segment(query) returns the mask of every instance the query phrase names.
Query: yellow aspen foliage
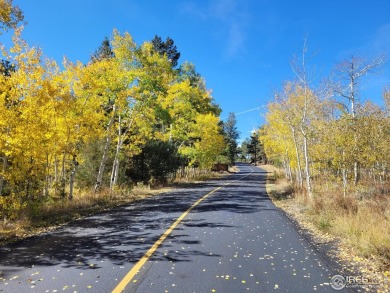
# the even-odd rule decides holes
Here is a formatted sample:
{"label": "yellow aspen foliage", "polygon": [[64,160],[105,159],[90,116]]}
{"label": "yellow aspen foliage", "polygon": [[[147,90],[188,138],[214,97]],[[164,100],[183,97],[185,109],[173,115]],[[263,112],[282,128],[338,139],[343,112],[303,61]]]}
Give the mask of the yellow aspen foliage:
{"label": "yellow aspen foliage", "polygon": [[[7,140],[8,157],[12,157],[10,171],[7,179],[19,187],[25,185],[25,193],[29,192],[30,185],[36,184],[43,175],[47,166],[48,156],[54,149],[52,142],[57,139],[54,126],[53,119],[55,115],[55,102],[54,89],[52,85],[52,78],[57,72],[56,63],[49,60],[43,60],[41,52],[35,48],[30,48],[16,36],[14,38],[15,44],[11,61],[15,68],[6,78],[6,82],[8,90],[4,96],[7,100],[0,101],[6,106],[6,115],[15,122],[11,123],[7,123],[8,126],[5,132],[8,137]],[[27,182],[22,185],[21,182]]]}
{"label": "yellow aspen foliage", "polygon": [[172,122],[170,132],[169,134],[171,138],[180,142],[185,142],[188,138],[188,134],[192,129],[196,121],[196,117],[197,113],[196,109],[192,107],[191,100],[198,98],[194,89],[188,81],[184,81],[171,85],[168,90],[167,95],[161,98],[161,106],[168,111]]}
{"label": "yellow aspen foliage", "polygon": [[0,0],[0,36],[2,32],[2,30],[7,30],[10,28],[16,28],[19,22],[23,21],[24,17],[22,12],[18,6],[14,6],[12,0]]}
{"label": "yellow aspen foliage", "polygon": [[294,152],[293,142],[291,130],[291,126],[285,121],[285,114],[278,103],[272,103],[268,105],[269,111],[266,116],[267,123],[260,132],[260,139],[264,146],[264,148],[268,158],[272,160],[277,160],[280,158],[288,157],[292,168],[297,168],[297,161],[296,156]]}
{"label": "yellow aspen foliage", "polygon": [[217,161],[217,158],[221,153],[225,146],[225,143],[223,135],[221,135],[221,130],[219,124],[220,119],[211,113],[206,114],[199,114],[196,118],[196,123],[193,132],[189,135],[195,139],[194,146],[194,152],[192,158],[192,162],[197,162],[199,166],[206,169],[210,169]]}
{"label": "yellow aspen foliage", "polygon": [[[372,180],[379,182],[383,192],[385,188],[385,183],[388,179],[388,167],[390,155],[389,143],[390,138],[388,110],[379,107],[369,102],[355,105],[354,115],[348,113],[335,101],[325,97],[322,101],[307,88],[305,97],[303,93],[303,88],[292,83],[286,83],[282,94],[277,94],[275,102],[269,104],[266,116],[266,123],[260,131],[260,139],[263,144],[268,158],[277,163],[283,164],[287,171],[293,169],[300,169],[299,164],[303,165],[303,158],[305,158],[305,164],[310,166],[311,176],[316,180],[325,177],[329,180],[342,183],[344,197],[350,188],[359,189],[356,185],[356,174],[360,174],[363,183]],[[307,149],[307,155],[304,154],[305,139],[306,139]],[[353,180],[355,183],[353,187],[349,182]],[[299,171],[295,179],[299,180]],[[385,90],[384,99],[388,98]]]}
{"label": "yellow aspen foliage", "polygon": [[[0,70],[0,195],[7,195],[7,206],[11,207],[15,196],[22,202],[52,196],[73,197],[74,187],[79,187],[77,175],[78,165],[82,166],[88,164],[91,173],[98,169],[95,184],[95,191],[108,182],[111,173],[110,189],[117,185],[121,161],[130,159],[141,152],[145,144],[153,140],[169,141],[173,148],[189,158],[192,163],[208,169],[223,150],[224,143],[217,115],[218,107],[212,104],[212,97],[199,75],[196,82],[176,72],[167,56],[157,53],[148,41],[138,47],[129,33],[120,34],[115,29],[112,40],[113,53],[104,58],[96,59],[86,65],[64,61],[62,70],[54,61],[44,57],[39,48],[31,47],[21,38],[22,28],[16,28],[13,38],[13,47],[9,49],[2,48],[3,60]],[[95,146],[94,153],[89,154],[84,150]],[[93,183],[89,176],[85,181],[90,187]],[[112,169],[107,168],[107,162],[112,162]]]}
{"label": "yellow aspen foliage", "polygon": [[1,77],[1,85],[4,89],[1,100],[2,113],[0,117],[2,149],[3,161],[8,161],[2,171],[10,189],[17,191],[22,195],[43,194],[47,195],[50,189],[54,188],[60,176],[64,179],[66,170],[70,170],[69,163],[72,157],[77,157],[80,144],[96,134],[99,124],[102,119],[99,110],[101,103],[94,103],[94,99],[80,93],[77,87],[82,70],[81,65],[65,64],[65,69],[62,73],[53,60],[45,59],[39,49],[29,47],[25,42],[21,40],[18,32],[14,37],[15,44],[8,57],[13,66],[12,72]]}

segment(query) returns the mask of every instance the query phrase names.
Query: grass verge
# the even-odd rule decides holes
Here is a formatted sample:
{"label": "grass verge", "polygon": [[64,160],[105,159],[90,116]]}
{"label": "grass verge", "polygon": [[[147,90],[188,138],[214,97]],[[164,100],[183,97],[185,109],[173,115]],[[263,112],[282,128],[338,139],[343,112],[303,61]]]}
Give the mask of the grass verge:
{"label": "grass verge", "polygon": [[176,188],[180,188],[195,184],[202,181],[226,175],[226,172],[214,173],[210,172],[187,179],[179,179],[165,187],[161,186],[150,186],[139,184],[130,189],[122,189],[111,192],[107,189],[96,193],[92,190],[80,191],[72,200],[52,197],[39,200],[35,200],[18,209],[18,213],[13,215],[13,218],[9,219],[3,218],[0,222],[0,245],[2,245],[50,230],[74,220],[118,206],[127,204],[166,192]]}
{"label": "grass verge", "polygon": [[287,215],[298,223],[300,227],[309,232],[314,240],[314,244],[319,245],[327,244],[336,247],[330,256],[341,263],[340,274],[352,276],[361,276],[379,284],[376,288],[362,287],[371,292],[390,292],[390,200],[388,196],[379,195],[361,200],[351,196],[344,198],[336,184],[334,186],[317,183],[317,192],[314,200],[310,202],[305,196],[294,192],[294,188],[284,177],[283,172],[272,166],[261,166],[267,173],[267,191],[276,206],[285,211]]}
{"label": "grass verge", "polygon": [[59,198],[49,198],[29,203],[26,207],[20,209],[18,214],[12,220],[4,219],[0,222],[0,245],[2,245],[30,236],[44,232],[74,220],[99,212],[118,206],[129,203],[171,190],[173,187],[167,187],[156,189],[152,189],[146,186],[137,186],[130,190],[119,190],[115,192],[109,192],[109,190],[103,190],[97,194],[92,191],[85,191],[80,193],[71,200]]}

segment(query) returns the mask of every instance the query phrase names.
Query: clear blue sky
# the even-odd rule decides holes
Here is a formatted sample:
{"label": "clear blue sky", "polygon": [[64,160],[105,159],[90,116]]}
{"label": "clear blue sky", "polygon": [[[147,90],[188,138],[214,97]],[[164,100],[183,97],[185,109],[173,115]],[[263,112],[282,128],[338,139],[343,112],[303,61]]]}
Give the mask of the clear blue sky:
{"label": "clear blue sky", "polygon": [[[27,23],[23,36],[30,45],[36,45],[42,48],[45,55],[55,59],[60,63],[64,56],[73,61],[87,62],[91,54],[98,48],[105,36],[110,37],[115,27],[121,32],[128,31],[139,45],[157,35],[172,38],[181,54],[179,62],[188,61],[194,63],[198,71],[206,80],[207,86],[213,90],[213,97],[223,110],[222,119],[226,119],[229,112],[237,112],[238,126],[242,139],[250,135],[250,131],[264,122],[265,105],[272,100],[272,93],[281,88],[282,82],[293,77],[289,64],[293,54],[301,50],[303,40],[306,34],[310,51],[317,53],[312,62],[316,64],[318,75],[327,75],[334,64],[352,53],[368,57],[372,57],[380,53],[387,53],[389,60],[390,42],[390,0],[355,1],[351,0],[153,0],[13,0],[24,12]],[[390,84],[390,62],[386,62],[379,75],[366,78],[361,98],[374,100],[378,104],[382,103],[380,99],[382,88],[385,84]],[[253,111],[246,111],[259,107],[263,108]]]}

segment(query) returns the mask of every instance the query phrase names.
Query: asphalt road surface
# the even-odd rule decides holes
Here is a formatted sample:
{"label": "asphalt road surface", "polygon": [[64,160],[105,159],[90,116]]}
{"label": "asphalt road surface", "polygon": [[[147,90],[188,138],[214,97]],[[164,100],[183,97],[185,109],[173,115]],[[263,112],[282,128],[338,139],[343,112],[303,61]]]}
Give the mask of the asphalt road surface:
{"label": "asphalt road surface", "polygon": [[0,292],[164,292],[234,292],[337,292],[330,285],[330,278],[337,273],[328,268],[326,259],[297,231],[295,226],[269,199],[265,190],[265,172],[259,168],[241,164],[239,173],[167,193],[73,222],[54,231],[35,236],[5,247],[0,247]]}

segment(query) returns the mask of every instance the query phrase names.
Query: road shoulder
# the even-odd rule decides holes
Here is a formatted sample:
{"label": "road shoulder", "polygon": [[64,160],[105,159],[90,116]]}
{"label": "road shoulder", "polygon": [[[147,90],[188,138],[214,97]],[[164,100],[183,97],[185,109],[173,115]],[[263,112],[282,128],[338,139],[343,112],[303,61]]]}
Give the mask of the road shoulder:
{"label": "road shoulder", "polygon": [[[290,191],[289,186],[285,181],[267,180],[267,192],[273,202],[297,228],[297,229],[313,246],[323,257],[329,267],[342,276],[361,277],[371,280],[377,284],[371,288],[364,286],[359,287],[362,291],[373,292],[390,292],[390,273],[382,268],[381,263],[373,257],[369,258],[361,257],[345,240],[325,232],[318,228],[310,219],[307,208],[289,196]],[[268,172],[268,177],[274,177],[274,170],[266,166],[259,166]]]}

